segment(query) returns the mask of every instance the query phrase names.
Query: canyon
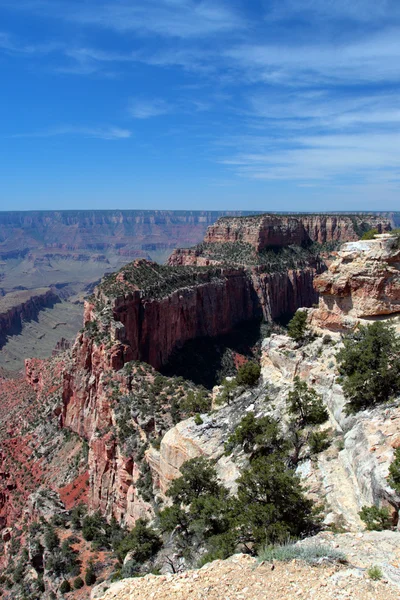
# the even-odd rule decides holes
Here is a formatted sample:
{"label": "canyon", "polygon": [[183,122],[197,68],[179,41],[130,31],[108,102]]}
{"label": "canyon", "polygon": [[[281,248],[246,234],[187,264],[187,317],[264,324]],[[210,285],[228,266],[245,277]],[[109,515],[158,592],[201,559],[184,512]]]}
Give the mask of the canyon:
{"label": "canyon", "polygon": [[[400,500],[387,483],[388,467],[399,444],[399,408],[397,403],[350,417],[345,412],[345,399],[337,375],[336,354],[342,345],[339,337],[326,338],[330,317],[319,319],[320,335],[301,347],[283,333],[273,333],[263,341],[261,353],[261,378],[256,388],[240,390],[230,404],[214,403],[222,388],[215,388],[212,393],[178,377],[161,376],[157,370],[167,362],[172,352],[190,340],[227,333],[237,324],[262,319],[269,322],[304,308],[311,323],[322,307],[332,308],[331,295],[341,314],[356,319],[397,313],[398,276],[396,238],[390,235],[360,243],[351,217],[336,220],[284,216],[281,237],[277,237],[276,215],[234,219],[221,219],[205,232],[205,241],[193,249],[175,250],[166,266],[140,258],[104,278],[84,304],[84,325],[71,348],[63,341],[56,355],[46,360],[26,359],[24,377],[0,377],[0,526],[2,531],[5,569],[13,562],[12,541],[16,536],[25,544],[28,529],[40,516],[47,522],[55,512],[69,511],[83,501],[90,511],[99,511],[107,520],[131,529],[140,517],[152,519],[172,480],[179,476],[183,462],[199,455],[215,459],[219,478],[234,492],[242,462],[225,453],[225,441],[249,410],[260,416],[273,416],[285,423],[285,403],[296,375],[316,388],[328,410],[333,442],[316,460],[305,460],[297,469],[312,498],[324,500],[324,524],[356,533],[362,529],[358,513],[363,504],[388,505],[395,519]],[[187,407],[188,400],[200,392],[214,410],[201,410],[200,421]],[[390,221],[375,218],[369,223],[381,231],[390,230]],[[297,245],[299,228],[307,232],[306,248]],[[59,578],[45,580],[49,590],[57,590]],[[346,242],[339,252],[329,250],[327,244]],[[369,281],[376,294],[359,292]],[[394,581],[394,574],[382,563],[387,578]],[[341,304],[343,294],[354,298]],[[87,597],[71,591],[71,598]],[[104,560],[111,569],[111,557]],[[343,240],[337,233],[343,227]],[[310,308],[319,300],[319,308]],[[105,579],[110,571],[101,571]]]}
{"label": "canyon", "polygon": [[[39,311],[32,319],[27,311],[18,330],[18,335],[9,335],[10,328],[2,329],[3,342],[0,351],[0,366],[10,371],[17,371],[23,368],[23,358],[27,356],[50,357],[53,348],[62,337],[72,342],[81,326],[82,319],[78,315],[84,298],[106,273],[114,272],[135,258],[145,258],[159,262],[165,261],[173,249],[181,245],[198,243],[202,240],[207,227],[224,214],[246,214],[206,211],[46,211],[0,212],[0,298],[20,292],[34,297],[38,288],[50,288],[61,300],[52,307],[42,304],[43,311]],[[54,327],[60,336],[52,335]]]}

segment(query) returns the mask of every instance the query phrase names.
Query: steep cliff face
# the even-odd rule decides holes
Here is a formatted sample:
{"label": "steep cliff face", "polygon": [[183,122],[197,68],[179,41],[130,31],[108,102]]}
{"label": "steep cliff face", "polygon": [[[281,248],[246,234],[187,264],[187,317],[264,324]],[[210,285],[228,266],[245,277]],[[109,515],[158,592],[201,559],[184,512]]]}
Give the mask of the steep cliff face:
{"label": "steep cliff face", "polygon": [[262,308],[264,319],[270,322],[277,319],[291,315],[300,307],[310,307],[318,301],[318,295],[313,286],[314,277],[322,267],[317,265],[295,270],[289,270],[285,272],[277,272],[273,273],[263,272],[262,269],[253,269],[251,273],[251,280]]}
{"label": "steep cliff face", "polygon": [[44,308],[51,307],[56,303],[60,301],[59,297],[49,288],[41,288],[36,290],[22,291],[9,294],[0,299],[0,347],[8,335],[21,329],[23,321],[28,321],[36,318],[40,310]]}
{"label": "steep cliff face", "polygon": [[314,328],[326,328],[337,331],[354,328],[360,320],[396,314],[400,312],[400,250],[398,246],[398,240],[396,236],[384,235],[372,240],[344,244],[338,253],[338,258],[330,265],[329,270],[315,279],[314,286],[316,291],[320,296],[319,305],[317,309],[310,311],[310,319]]}
{"label": "steep cliff face", "polygon": [[238,218],[223,217],[208,228],[204,242],[209,243],[234,243],[238,242],[249,244],[259,252],[268,247],[281,247],[293,244],[298,245],[311,242],[325,243],[330,242],[343,242],[357,240],[361,231],[376,227],[380,233],[391,230],[390,220],[372,215],[357,216],[333,215],[309,215],[287,216],[261,215]]}
{"label": "steep cliff face", "polygon": [[[113,279],[110,278],[97,288],[92,304],[87,306],[86,327],[97,327],[125,345],[125,353],[129,352],[130,359],[147,362],[157,369],[165,364],[173,350],[194,338],[208,336],[212,337],[230,332],[236,324],[261,316],[261,307],[251,282],[242,269],[218,268],[211,270],[186,267],[179,268],[165,267],[144,261],[137,261],[123,268]],[[112,318],[107,322],[107,315]]]}
{"label": "steep cliff face", "polygon": [[134,455],[125,456],[122,452],[117,435],[114,390],[118,390],[119,395],[128,395],[131,387],[130,376],[120,370],[123,365],[123,351],[121,345],[117,342],[113,345],[95,342],[90,336],[82,333],[77,339],[72,352],[72,366],[64,376],[60,422],[63,427],[67,427],[88,441],[89,449],[88,463],[89,477],[89,487],[88,504],[92,510],[100,510],[103,515],[115,517],[120,522],[131,527],[137,518],[145,516],[149,508],[140,498],[135,501],[136,491],[134,484],[139,475],[137,466],[134,462]]}

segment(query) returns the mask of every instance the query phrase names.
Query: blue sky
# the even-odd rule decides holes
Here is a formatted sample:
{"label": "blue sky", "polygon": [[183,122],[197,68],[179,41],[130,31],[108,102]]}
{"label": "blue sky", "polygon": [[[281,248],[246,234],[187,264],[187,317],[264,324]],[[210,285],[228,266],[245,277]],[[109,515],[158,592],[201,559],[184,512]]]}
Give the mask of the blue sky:
{"label": "blue sky", "polygon": [[0,0],[0,209],[140,208],[278,210],[400,210],[400,2],[396,0],[127,0]]}

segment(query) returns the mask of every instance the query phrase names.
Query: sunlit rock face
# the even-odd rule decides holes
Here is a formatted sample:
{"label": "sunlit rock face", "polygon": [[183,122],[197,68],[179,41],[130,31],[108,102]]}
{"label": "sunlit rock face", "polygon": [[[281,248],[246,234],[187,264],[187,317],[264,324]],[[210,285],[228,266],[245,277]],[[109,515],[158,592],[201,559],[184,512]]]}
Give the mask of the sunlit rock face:
{"label": "sunlit rock face", "polygon": [[400,312],[400,250],[397,237],[384,234],[372,240],[346,243],[341,247],[336,260],[332,263],[327,271],[315,278],[314,283],[315,290],[320,296],[318,308],[310,311],[310,322],[315,329],[329,329],[333,331],[340,331],[352,329],[362,320],[371,320],[395,315]]}

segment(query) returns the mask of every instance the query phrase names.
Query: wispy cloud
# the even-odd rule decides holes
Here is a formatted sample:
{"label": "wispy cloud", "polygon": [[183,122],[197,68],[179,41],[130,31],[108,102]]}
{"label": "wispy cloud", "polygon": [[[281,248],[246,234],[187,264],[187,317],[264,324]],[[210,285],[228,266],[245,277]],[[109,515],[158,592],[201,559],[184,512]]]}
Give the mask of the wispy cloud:
{"label": "wispy cloud", "polygon": [[261,45],[248,43],[227,49],[225,53],[226,58],[245,74],[247,81],[262,82],[269,84],[296,86],[305,86],[351,84],[371,82],[400,81],[400,27],[383,34],[379,33],[351,43],[330,43],[308,45],[301,43]]}
{"label": "wispy cloud", "polygon": [[14,36],[7,32],[0,32],[0,50],[11,54],[28,55],[45,55],[59,50],[62,46],[58,43],[53,42],[33,44],[26,44],[22,42]]}
{"label": "wispy cloud", "polygon": [[167,37],[190,38],[230,31],[242,27],[242,22],[229,6],[218,2],[186,0],[146,0],[135,5],[131,2],[119,1],[110,3],[86,5],[74,13],[70,12],[68,17],[82,23],[99,26],[120,31],[133,31],[141,33],[153,33]]}
{"label": "wispy cloud", "polygon": [[293,19],[297,17],[309,19],[312,17],[327,20],[333,20],[334,19],[343,21],[345,19],[362,23],[366,23],[373,22],[375,26],[381,21],[387,21],[389,14],[393,20],[400,17],[400,7],[397,0],[381,0],[378,2],[375,0],[354,0],[350,2],[346,0],[272,0],[265,14],[267,18],[278,19]]}
{"label": "wispy cloud", "polygon": [[162,99],[151,99],[147,100],[143,99],[132,99],[129,104],[128,108],[128,112],[130,116],[136,119],[147,119],[164,115],[172,111],[172,106]]}
{"label": "wispy cloud", "polygon": [[46,138],[69,135],[74,136],[81,136],[89,138],[94,138],[106,140],[116,140],[127,139],[132,136],[132,132],[129,130],[116,127],[103,127],[95,128],[75,126],[71,126],[67,125],[41,131],[21,133],[15,134],[10,137],[15,138]]}
{"label": "wispy cloud", "polygon": [[40,0],[22,0],[16,5],[6,0],[2,4],[17,10],[24,10],[49,17],[71,21],[85,25],[110,29],[120,32],[128,32],[133,31],[141,35],[154,34],[170,38],[179,38],[186,39],[226,32],[242,28],[244,24],[239,14],[234,11],[229,2],[210,0],[146,0],[146,2],[133,2],[126,0],[105,1],[101,3],[91,0],[83,3],[79,0],[60,1]]}
{"label": "wispy cloud", "polygon": [[221,162],[243,177],[261,180],[273,180],[296,181],[303,183],[328,182],[330,186],[341,185],[345,179],[348,185],[367,181],[374,182],[391,181],[400,187],[400,156],[397,151],[400,141],[400,133],[364,135],[364,134],[305,137],[292,138],[290,147],[274,146],[267,148],[269,141],[265,140],[266,149],[262,151],[258,148],[254,153],[240,153]]}

